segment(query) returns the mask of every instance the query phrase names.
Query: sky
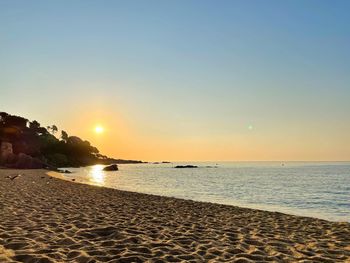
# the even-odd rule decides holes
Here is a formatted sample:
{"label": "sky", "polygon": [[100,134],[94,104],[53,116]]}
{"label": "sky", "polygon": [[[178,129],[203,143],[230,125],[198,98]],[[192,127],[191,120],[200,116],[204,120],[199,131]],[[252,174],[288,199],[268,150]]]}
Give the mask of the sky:
{"label": "sky", "polygon": [[[202,1],[196,0],[158,1],[152,0],[96,1],[38,1],[0,0],[0,110],[38,121],[44,126],[53,124],[73,135],[86,139],[99,148],[100,152],[116,158],[151,160],[234,161],[301,161],[350,161],[350,18],[348,14],[350,2],[343,0],[332,1],[270,0]],[[94,133],[97,124],[105,128],[103,133]]]}

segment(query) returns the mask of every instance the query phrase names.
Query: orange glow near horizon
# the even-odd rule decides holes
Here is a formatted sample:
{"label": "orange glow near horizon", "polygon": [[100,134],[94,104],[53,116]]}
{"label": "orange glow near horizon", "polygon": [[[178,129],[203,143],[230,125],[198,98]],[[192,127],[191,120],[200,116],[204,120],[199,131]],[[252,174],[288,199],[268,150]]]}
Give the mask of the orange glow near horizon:
{"label": "orange glow near horizon", "polygon": [[[218,130],[220,123],[215,125],[211,124],[198,126],[190,122],[175,122],[171,119],[157,119],[151,116],[144,118],[126,111],[126,107],[116,110],[100,105],[94,105],[94,108],[99,109],[87,114],[81,114],[82,110],[68,115],[63,115],[60,122],[56,123],[59,128],[64,127],[68,134],[78,136],[84,140],[88,140],[92,145],[98,148],[101,154],[114,158],[148,161],[278,161],[348,161],[350,141],[347,135],[347,126],[338,131],[337,136],[332,136],[331,144],[329,134],[333,134],[334,126],[324,127],[318,124],[297,121],[273,125],[269,123],[257,123],[251,124],[243,121],[232,127],[229,133]],[[310,131],[318,131],[310,136]],[[293,130],[289,127],[299,127]]]}

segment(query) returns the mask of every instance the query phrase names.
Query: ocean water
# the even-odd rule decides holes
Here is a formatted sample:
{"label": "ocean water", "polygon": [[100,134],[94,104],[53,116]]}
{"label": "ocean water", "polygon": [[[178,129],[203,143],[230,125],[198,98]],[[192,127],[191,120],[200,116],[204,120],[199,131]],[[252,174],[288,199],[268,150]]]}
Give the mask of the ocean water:
{"label": "ocean water", "polygon": [[[62,175],[69,180],[75,178],[78,182],[130,191],[202,201],[233,205],[265,210],[282,212],[290,214],[315,217],[335,221],[350,221],[350,162],[321,162],[317,163],[307,162],[223,162],[217,163],[213,162],[197,163],[150,164],[119,164],[119,171],[109,172],[101,171],[104,166],[98,165],[81,168],[67,168],[74,173]],[[173,167],[180,164],[190,164],[199,165],[198,169],[177,169]]]}

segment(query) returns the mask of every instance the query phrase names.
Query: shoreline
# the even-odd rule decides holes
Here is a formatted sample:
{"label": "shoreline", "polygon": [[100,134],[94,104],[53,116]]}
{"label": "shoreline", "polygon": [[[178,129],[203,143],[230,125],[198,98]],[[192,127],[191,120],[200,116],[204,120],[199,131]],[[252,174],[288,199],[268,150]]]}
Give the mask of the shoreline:
{"label": "shoreline", "polygon": [[[299,216],[318,218],[334,222],[350,222],[349,208],[346,204],[348,190],[344,187],[349,178],[343,168],[337,164],[335,168],[329,167],[323,168],[321,164],[310,167],[304,164],[293,165],[287,163],[285,167],[267,164],[268,168],[262,168],[253,164],[246,166],[225,165],[220,164],[220,169],[214,170],[206,169],[206,163],[197,163],[204,170],[198,169],[178,171],[172,168],[179,163],[161,166],[153,165],[148,166],[140,165],[135,168],[131,165],[119,166],[118,176],[112,176],[112,173],[101,171],[103,166],[93,166],[78,168],[72,168],[72,173],[59,173],[60,178],[91,185],[103,186],[114,189],[162,196],[166,196],[189,200],[215,203],[281,213]],[[257,176],[256,172],[249,171],[251,165],[265,176]],[[330,172],[334,172],[338,176],[330,177],[325,175]],[[246,176],[241,178],[238,174],[243,171]],[[318,175],[318,169],[322,169],[322,175]],[[305,183],[303,176],[307,175]],[[288,173],[293,173],[292,177]]]}
{"label": "shoreline", "polygon": [[[277,213],[290,216],[294,216],[298,217],[315,219],[322,220],[335,223],[350,223],[350,221],[331,220],[316,216],[302,215],[295,214],[291,212],[285,211],[271,210],[267,209],[270,207],[261,208],[257,206],[253,207],[237,204],[218,203],[214,202],[189,199],[187,199],[178,197],[162,195],[132,191],[119,189],[102,185],[90,183],[86,183],[75,179],[76,178],[67,178],[64,173],[53,171],[48,171],[45,173],[49,176],[62,180],[77,184],[87,185],[92,186],[109,189],[113,189],[119,191],[130,193],[149,195],[154,196],[168,198],[173,198],[179,200],[189,201],[202,203],[206,204],[222,205],[232,207],[236,207],[246,209],[256,210],[264,212]],[[280,207],[276,207],[277,210]]]}
{"label": "shoreline", "polygon": [[[262,261],[293,262],[307,260],[315,262],[344,262],[350,259],[350,222],[334,222],[316,218],[296,216],[282,213],[240,207],[125,191],[99,186],[95,186],[52,177],[44,170],[6,170],[0,170],[0,256],[0,262],[20,262],[34,260],[41,262],[87,262],[94,259],[98,262],[214,262],[247,262]],[[19,175],[22,175],[12,180],[8,177]]]}

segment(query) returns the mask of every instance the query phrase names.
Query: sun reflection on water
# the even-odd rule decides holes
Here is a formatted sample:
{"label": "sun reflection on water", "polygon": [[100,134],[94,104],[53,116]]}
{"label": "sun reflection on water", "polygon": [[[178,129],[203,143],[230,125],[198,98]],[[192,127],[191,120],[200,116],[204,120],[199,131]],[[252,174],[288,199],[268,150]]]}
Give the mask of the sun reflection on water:
{"label": "sun reflection on water", "polygon": [[91,169],[89,174],[90,176],[90,181],[94,183],[99,185],[103,185],[104,183],[104,176],[103,165],[94,165]]}

